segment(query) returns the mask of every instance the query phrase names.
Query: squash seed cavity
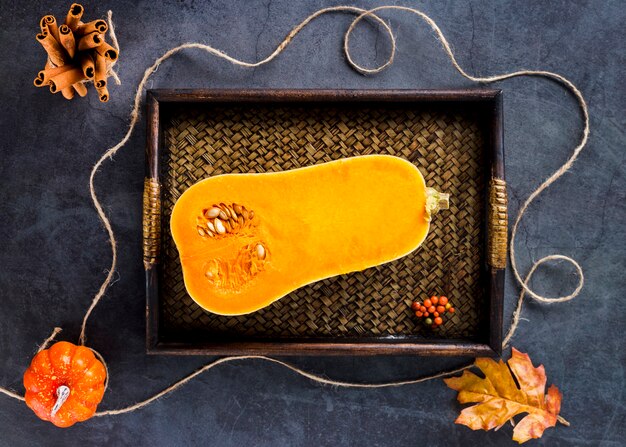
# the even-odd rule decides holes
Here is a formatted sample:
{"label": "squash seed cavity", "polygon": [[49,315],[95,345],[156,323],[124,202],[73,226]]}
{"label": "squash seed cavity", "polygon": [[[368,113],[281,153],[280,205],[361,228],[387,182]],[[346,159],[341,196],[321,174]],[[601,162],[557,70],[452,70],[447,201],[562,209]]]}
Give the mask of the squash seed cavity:
{"label": "squash seed cavity", "polygon": [[249,244],[241,248],[235,257],[231,259],[214,258],[206,262],[204,266],[205,278],[213,287],[226,291],[231,292],[240,290],[257,275],[264,270],[269,259],[269,253],[264,242],[256,242],[258,243]]}
{"label": "squash seed cavity", "polygon": [[253,210],[249,210],[243,205],[235,203],[228,204],[220,203],[211,206],[202,210],[202,214],[197,219],[197,225],[196,229],[199,236],[205,238],[215,238],[232,235],[250,226],[253,222],[255,215]]}

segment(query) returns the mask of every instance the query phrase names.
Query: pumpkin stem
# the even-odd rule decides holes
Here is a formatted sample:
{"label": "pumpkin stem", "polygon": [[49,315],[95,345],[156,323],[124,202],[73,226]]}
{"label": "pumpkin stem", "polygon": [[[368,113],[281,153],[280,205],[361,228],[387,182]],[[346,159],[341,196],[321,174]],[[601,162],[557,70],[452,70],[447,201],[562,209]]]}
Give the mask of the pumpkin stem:
{"label": "pumpkin stem", "polygon": [[440,210],[449,208],[449,199],[450,195],[446,193],[442,193],[430,187],[426,189],[426,217],[429,222],[432,216]]}
{"label": "pumpkin stem", "polygon": [[65,385],[60,385],[56,391],[57,399],[51,411],[51,417],[54,417],[68,398],[70,394],[70,388]]}

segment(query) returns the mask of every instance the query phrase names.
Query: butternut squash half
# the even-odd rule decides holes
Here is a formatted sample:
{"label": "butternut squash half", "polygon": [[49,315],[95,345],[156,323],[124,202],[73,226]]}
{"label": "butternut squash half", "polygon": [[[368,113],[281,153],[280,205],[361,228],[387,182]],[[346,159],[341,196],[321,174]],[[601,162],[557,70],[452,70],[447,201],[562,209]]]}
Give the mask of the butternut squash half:
{"label": "butternut squash half", "polygon": [[420,246],[428,233],[431,214],[448,206],[448,196],[426,187],[424,179],[418,169],[408,161],[397,157],[381,155],[371,155],[343,159],[318,165],[276,173],[219,175],[200,181],[188,189],[176,202],[171,217],[171,232],[180,256],[186,289],[193,299],[206,310],[223,315],[241,315],[261,309],[296,289],[319,280],[385,263],[406,255]]}

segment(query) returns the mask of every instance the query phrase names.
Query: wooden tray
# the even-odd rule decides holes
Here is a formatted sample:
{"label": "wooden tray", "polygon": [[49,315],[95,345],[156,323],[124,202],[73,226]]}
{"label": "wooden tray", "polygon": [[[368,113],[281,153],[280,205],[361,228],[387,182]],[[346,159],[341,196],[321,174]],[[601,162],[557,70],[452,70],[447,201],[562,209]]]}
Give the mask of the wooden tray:
{"label": "wooden tray", "polygon": [[[156,90],[147,92],[147,168],[143,207],[144,264],[146,273],[147,311],[147,351],[154,354],[192,354],[353,355],[396,354],[446,355],[499,355],[502,338],[502,311],[507,225],[502,138],[502,107],[500,90],[415,91],[219,90]],[[239,317],[218,316],[203,310],[186,294],[177,251],[169,231],[170,212],[177,198],[192,184],[211,175],[234,172],[263,172],[290,169],[355,155],[381,153],[405,157],[420,168],[428,185],[451,194],[451,209],[436,215],[425,243],[412,254],[385,265],[324,280],[302,288],[266,308],[252,314]],[[410,303],[434,294],[446,294],[458,311],[435,330],[423,325],[411,312]]]}

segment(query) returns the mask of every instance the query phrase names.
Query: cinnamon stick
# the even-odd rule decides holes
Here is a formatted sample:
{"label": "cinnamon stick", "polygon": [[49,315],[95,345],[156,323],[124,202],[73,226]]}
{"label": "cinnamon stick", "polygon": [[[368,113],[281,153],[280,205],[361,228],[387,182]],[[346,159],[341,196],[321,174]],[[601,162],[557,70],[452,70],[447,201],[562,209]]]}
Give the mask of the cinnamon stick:
{"label": "cinnamon stick", "polygon": [[113,47],[107,43],[103,42],[98,46],[95,49],[97,53],[102,55],[107,59],[111,61],[115,61],[118,57],[118,51]]}
{"label": "cinnamon stick", "polygon": [[79,22],[84,12],[84,9],[82,5],[76,3],[72,4],[68,13],[65,20],[65,24],[73,31],[79,26]]}
{"label": "cinnamon stick", "polygon": [[79,62],[85,77],[91,80],[94,76],[95,70],[94,61],[91,55],[87,53],[82,53],[79,57]]}
{"label": "cinnamon stick", "polygon": [[70,86],[71,87],[67,87],[62,90],[61,91],[62,94],[66,99],[71,100],[74,96],[74,89]]}
{"label": "cinnamon stick", "polygon": [[40,21],[40,29],[42,34],[47,33],[49,32],[47,23],[46,21],[48,16],[43,16],[41,20]]}
{"label": "cinnamon stick", "polygon": [[71,58],[73,58],[75,54],[76,50],[76,44],[74,35],[71,30],[68,26],[64,24],[59,29],[59,40],[61,44],[65,49]]}
{"label": "cinnamon stick", "polygon": [[49,58],[55,66],[60,66],[64,64],[69,61],[68,55],[64,49],[61,45],[50,33],[46,32],[47,33],[41,33],[36,36],[37,41],[42,45],[47,53]]}
{"label": "cinnamon stick", "polygon": [[107,83],[106,79],[107,77],[107,68],[106,64],[107,60],[103,55],[96,53],[95,62],[95,67],[94,84],[97,89],[100,88],[106,87]]}
{"label": "cinnamon stick", "polygon": [[101,34],[105,34],[107,32],[108,28],[106,21],[102,20],[97,20],[86,23],[82,23],[75,29],[75,34],[80,36],[96,32]]}
{"label": "cinnamon stick", "polygon": [[108,89],[105,87],[101,88],[98,88],[96,89],[99,96],[99,100],[102,102],[108,102],[109,98],[109,96]]}
{"label": "cinnamon stick", "polygon": [[79,96],[83,97],[87,95],[87,88],[84,83],[80,82],[72,85],[72,86],[76,91],[79,95]]}
{"label": "cinnamon stick", "polygon": [[40,26],[42,33],[48,33],[52,35],[59,42],[59,35],[58,26],[55,17],[52,15],[47,15],[42,18],[40,22]]}
{"label": "cinnamon stick", "polygon": [[47,59],[45,65],[44,70],[40,71],[34,81],[34,85],[38,87],[41,87],[48,84],[48,82],[45,78],[45,74],[44,71],[50,69],[55,68],[51,63],[49,59]]}
{"label": "cinnamon stick", "polygon": [[34,80],[33,82],[35,87],[41,87],[45,85],[43,82],[43,77],[41,73],[41,71]]}
{"label": "cinnamon stick", "polygon": [[64,65],[59,67],[53,67],[47,68],[39,72],[37,79],[41,79],[42,85],[37,85],[39,86],[48,85],[52,78],[58,75],[70,70],[75,67],[71,65]]}
{"label": "cinnamon stick", "polygon": [[98,47],[99,45],[103,44],[104,40],[104,35],[97,32],[92,32],[81,37],[78,42],[78,50],[83,51]]}
{"label": "cinnamon stick", "polygon": [[74,68],[59,74],[51,78],[50,83],[50,90],[52,93],[56,93],[81,81],[85,79],[84,73],[81,68],[75,67]]}

